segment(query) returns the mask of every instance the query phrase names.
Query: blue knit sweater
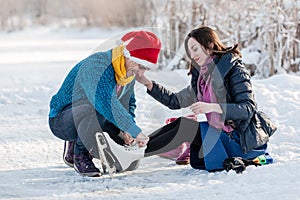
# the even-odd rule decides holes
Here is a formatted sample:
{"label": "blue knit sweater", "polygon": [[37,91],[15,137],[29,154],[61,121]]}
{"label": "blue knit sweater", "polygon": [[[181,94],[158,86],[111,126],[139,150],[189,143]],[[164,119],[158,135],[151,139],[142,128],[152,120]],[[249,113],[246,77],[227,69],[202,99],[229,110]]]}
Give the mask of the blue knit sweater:
{"label": "blue knit sweater", "polygon": [[52,98],[50,102],[50,109],[49,116],[50,118],[54,117],[61,112],[64,107],[80,100],[87,100],[94,106],[96,111],[119,128],[120,130],[128,132],[135,138],[141,131],[141,130],[136,124],[134,120],[134,111],[136,107],[135,103],[134,86],[135,81],[133,81],[127,85],[123,89],[122,95],[118,97],[116,91],[116,82],[114,74],[114,70],[111,62],[112,58],[112,51],[110,50],[105,52],[99,52],[92,55],[83,60],[74,66],[65,79],[57,93]]}

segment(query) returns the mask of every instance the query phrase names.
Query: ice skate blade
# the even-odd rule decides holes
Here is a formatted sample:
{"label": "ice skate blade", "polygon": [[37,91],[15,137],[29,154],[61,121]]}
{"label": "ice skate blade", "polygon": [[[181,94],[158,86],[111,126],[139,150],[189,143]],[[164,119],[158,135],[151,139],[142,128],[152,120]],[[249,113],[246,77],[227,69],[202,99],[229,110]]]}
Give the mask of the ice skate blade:
{"label": "ice skate blade", "polygon": [[134,146],[124,146],[117,144],[114,140],[110,138],[109,134],[105,132],[102,133],[98,132],[100,133],[96,133],[96,136],[99,148],[99,152],[100,156],[103,155],[103,162],[105,166],[112,166],[112,164],[115,168],[115,172],[120,172],[125,171],[131,167],[131,164],[144,157],[144,155],[146,147],[140,148],[139,149],[138,145]]}
{"label": "ice skate blade", "polygon": [[138,145],[132,146],[125,146],[117,144],[114,140],[111,139],[108,133],[104,132],[103,133],[103,137],[104,136],[106,141],[107,149],[110,153],[109,158],[112,158],[113,162],[115,165],[118,171],[126,171],[132,163],[144,157],[144,154],[146,147],[140,148],[139,149]]}
{"label": "ice skate blade", "polygon": [[[113,176],[116,171],[116,167],[111,163],[109,163],[107,158],[106,155],[107,154],[109,154],[109,151],[107,151],[107,142],[103,134],[103,133],[98,132],[97,134],[96,132],[96,139],[98,147],[99,154],[102,166],[104,172],[105,174],[107,170],[109,175],[112,179],[113,177]],[[106,154],[105,153],[106,151]]]}

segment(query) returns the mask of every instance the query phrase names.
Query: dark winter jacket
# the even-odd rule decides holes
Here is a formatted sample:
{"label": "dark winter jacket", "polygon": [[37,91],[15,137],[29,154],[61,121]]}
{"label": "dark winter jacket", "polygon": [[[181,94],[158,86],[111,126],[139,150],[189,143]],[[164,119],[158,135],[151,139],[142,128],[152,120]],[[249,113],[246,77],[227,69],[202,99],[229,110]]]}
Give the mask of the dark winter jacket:
{"label": "dark winter jacket", "polygon": [[[211,73],[212,86],[218,102],[223,111],[222,117],[225,123],[231,125],[243,134],[248,126],[251,119],[256,109],[256,104],[252,87],[250,80],[250,76],[247,70],[242,63],[240,57],[234,57],[232,54],[228,53],[217,59],[212,63],[208,65],[210,75]],[[191,79],[191,84],[186,88],[176,93],[167,90],[162,86],[153,81],[153,89],[147,92],[154,98],[171,109],[178,109],[190,106],[192,104],[198,101],[197,98],[197,82],[199,74],[198,69],[192,68],[190,72],[192,76]],[[246,137],[241,137],[241,141],[242,147],[245,152],[252,150],[245,146],[245,141],[242,141]]]}

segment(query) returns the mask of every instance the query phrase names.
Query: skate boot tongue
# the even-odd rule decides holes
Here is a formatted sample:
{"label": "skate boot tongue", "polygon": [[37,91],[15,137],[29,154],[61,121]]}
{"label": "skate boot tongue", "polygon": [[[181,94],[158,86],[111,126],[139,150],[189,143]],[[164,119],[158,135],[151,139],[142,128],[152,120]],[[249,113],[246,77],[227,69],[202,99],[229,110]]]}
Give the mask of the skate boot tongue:
{"label": "skate boot tongue", "polygon": [[145,150],[147,146],[141,147],[139,147],[137,142],[135,141],[130,144],[128,144],[124,145],[124,147],[125,151],[129,152],[142,151],[140,150],[144,151]]}

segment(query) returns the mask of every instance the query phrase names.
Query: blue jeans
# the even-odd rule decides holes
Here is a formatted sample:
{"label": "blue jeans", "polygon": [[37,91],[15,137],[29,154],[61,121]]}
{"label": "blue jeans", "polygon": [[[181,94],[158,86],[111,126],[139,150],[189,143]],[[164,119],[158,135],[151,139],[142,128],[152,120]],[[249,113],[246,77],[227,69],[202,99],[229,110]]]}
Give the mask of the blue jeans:
{"label": "blue jeans", "polygon": [[225,133],[227,132],[217,130],[211,126],[206,122],[200,122],[200,129],[201,141],[202,145],[191,145],[191,163],[192,167],[200,169],[205,169],[209,171],[223,170],[223,162],[226,158],[231,157],[241,157],[247,159],[252,159],[258,156],[266,153],[267,144],[263,145],[260,147],[256,148],[249,152],[245,154],[242,151],[240,143],[239,132],[236,130],[230,133]]}
{"label": "blue jeans", "polygon": [[49,118],[49,125],[52,132],[55,136],[63,140],[70,141],[76,141],[74,151],[75,154],[79,154],[91,152],[94,157],[98,157],[97,149],[95,149],[96,144],[95,135],[96,132],[107,132],[117,143],[122,144],[125,142],[117,136],[120,131],[118,128],[108,121],[101,115],[95,111],[94,107],[88,102],[84,101],[73,105],[69,105],[64,108],[58,115],[53,118]]}

